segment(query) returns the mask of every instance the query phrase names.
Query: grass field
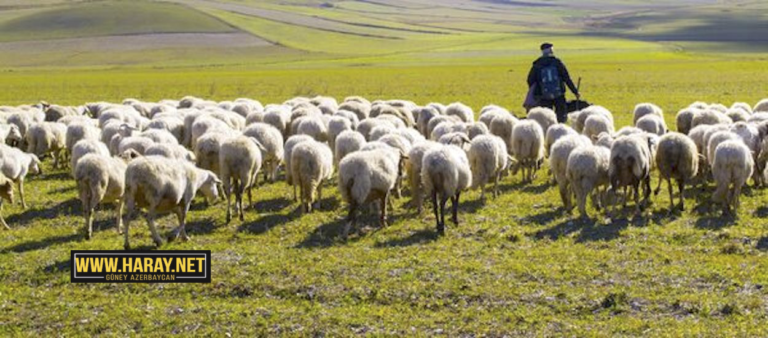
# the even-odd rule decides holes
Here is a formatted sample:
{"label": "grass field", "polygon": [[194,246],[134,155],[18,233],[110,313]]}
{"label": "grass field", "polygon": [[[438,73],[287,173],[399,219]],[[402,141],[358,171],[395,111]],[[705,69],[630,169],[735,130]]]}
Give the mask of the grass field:
{"label": "grass field", "polygon": [[[405,205],[410,197],[398,200],[390,227],[376,229],[374,216],[367,216],[348,242],[339,239],[346,213],[334,183],[329,183],[319,212],[303,216],[286,183],[262,183],[255,191],[255,207],[247,211],[245,222],[226,224],[224,203],[208,206],[198,197],[187,220],[191,241],[166,245],[163,249],[204,249],[213,251],[212,284],[70,284],[70,249],[122,249],[123,238],[115,232],[111,205],[97,212],[95,239],[86,242],[76,186],[66,170],[52,170],[47,160],[43,175],[29,178],[26,185],[28,209],[6,204],[2,212],[13,230],[0,232],[0,336],[108,336],[189,334],[202,336],[235,335],[388,335],[695,336],[768,336],[767,200],[767,190],[747,188],[737,218],[724,217],[709,200],[713,187],[687,191],[685,213],[669,215],[666,190],[643,218],[576,220],[561,210],[557,189],[547,184],[544,170],[533,184],[521,185],[519,177],[505,177],[501,197],[482,203],[476,190],[462,195],[458,228],[448,224],[447,237],[436,238],[432,214],[417,215]],[[703,20],[727,7],[761,9],[762,3],[719,4],[707,1],[677,2],[680,20],[661,22],[666,4],[654,1],[554,2],[554,8],[504,5],[504,1],[326,1],[267,1],[196,1],[172,11],[177,23],[201,20],[208,25],[188,25],[189,32],[237,31],[278,44],[266,47],[186,48],[85,53],[72,45],[68,51],[42,55],[0,50],[0,105],[46,102],[69,104],[134,97],[148,101],[192,95],[218,100],[251,97],[267,104],[298,96],[328,95],[410,99],[418,103],[463,101],[477,110],[489,103],[504,105],[520,116],[527,72],[541,40],[553,40],[573,76],[583,76],[583,97],[612,110],[618,126],[629,125],[634,104],[649,101],[661,106],[672,129],[676,111],[694,101],[753,103],[768,95],[768,58],[758,52],[766,45],[758,40],[754,49],[742,50],[740,42],[657,39],[615,26],[605,34],[590,34],[591,24],[603,25],[610,17],[644,13],[639,21],[655,34]],[[147,11],[157,14],[178,4],[139,2],[95,2],[24,7],[26,2],[0,0],[0,25],[29,26],[29,20],[86,6],[112,13],[116,5],[132,13]],[[87,37],[95,30],[92,24],[38,32],[25,30],[13,36],[40,39]],[[152,240],[141,216],[131,223],[133,247],[148,248]],[[569,11],[574,15],[556,15],[552,27],[530,27],[530,19]],[[281,20],[261,17],[247,8],[291,13]],[[164,234],[177,225],[174,215],[158,221]],[[488,9],[510,14],[508,22],[486,18]],[[365,33],[396,38],[355,35],[357,24],[366,24]],[[731,17],[732,27],[753,27],[754,17],[741,26]],[[603,8],[588,18],[578,13]],[[15,39],[3,29],[0,39]],[[145,22],[139,16],[126,22]],[[304,15],[315,19],[296,22]]]}

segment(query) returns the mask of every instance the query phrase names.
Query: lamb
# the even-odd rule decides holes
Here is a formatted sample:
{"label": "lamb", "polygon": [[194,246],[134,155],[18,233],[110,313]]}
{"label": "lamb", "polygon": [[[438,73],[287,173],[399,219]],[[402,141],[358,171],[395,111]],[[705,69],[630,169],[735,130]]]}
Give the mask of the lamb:
{"label": "lamb", "polygon": [[501,174],[507,167],[510,161],[505,144],[502,139],[497,136],[491,135],[481,135],[472,139],[468,154],[468,158],[472,174],[473,188],[477,188],[481,190],[481,199],[485,199],[486,186],[492,179],[494,184],[493,191],[493,196],[497,197],[499,193],[498,188],[498,183],[501,178]]}
{"label": "lamb", "polygon": [[699,158],[696,146],[692,139],[681,133],[671,132],[662,136],[659,141],[656,154],[656,163],[660,176],[659,185],[655,191],[655,196],[659,193],[662,180],[666,180],[668,185],[670,204],[670,212],[675,209],[673,194],[672,179],[676,179],[678,186],[680,203],[679,204],[681,210],[685,210],[684,200],[685,182],[691,180],[697,175],[699,163]]}
{"label": "lamb", "polygon": [[598,135],[605,132],[611,134],[614,132],[614,128],[613,124],[609,119],[604,116],[600,114],[593,114],[585,120],[583,129],[581,133],[594,142],[597,140]]}
{"label": "lamb", "polygon": [[694,116],[700,111],[693,108],[686,108],[681,110],[677,113],[676,118],[677,131],[684,134],[688,134],[692,127],[692,123]]}
{"label": "lamb", "polygon": [[250,125],[243,131],[243,135],[253,137],[263,146],[262,159],[265,172],[265,180],[268,179],[272,182],[276,181],[279,167],[282,161],[284,152],[282,135],[280,131],[270,125],[263,123],[255,123]]}
{"label": "lamb", "polygon": [[217,185],[222,183],[213,172],[197,168],[191,164],[156,156],[147,156],[137,158],[127,165],[125,176],[125,189],[124,200],[125,212],[123,216],[123,220],[125,241],[124,246],[126,250],[130,249],[129,223],[137,208],[147,208],[147,220],[154,242],[158,247],[163,244],[155,226],[155,218],[158,213],[169,212],[174,212],[180,221],[174,237],[189,240],[185,230],[186,217],[194,197],[198,190],[202,191],[210,203],[218,199],[218,192]]}
{"label": "lamb", "polygon": [[507,150],[511,155],[513,150],[512,143],[512,132],[515,126],[518,122],[518,120],[510,114],[502,115],[493,119],[490,124],[489,129],[492,134],[501,138],[505,143]]}
{"label": "lamb", "polygon": [[24,196],[24,181],[28,174],[35,175],[42,173],[41,166],[41,162],[35,154],[22,152],[21,150],[0,143],[0,173],[17,184],[22,206],[25,210],[27,207]]}
{"label": "lamb", "polygon": [[639,194],[640,184],[643,183],[644,193],[643,203],[647,202],[650,194],[651,148],[653,145],[649,143],[651,139],[634,135],[620,137],[615,140],[611,149],[610,160],[609,175],[611,190],[615,192],[622,187],[625,188],[624,197],[624,208],[628,199],[626,188],[631,187],[634,192],[634,199],[637,211],[639,212],[641,208],[641,204],[639,200]]}
{"label": "lamb", "polygon": [[[287,139],[284,145],[283,163],[284,163],[286,170],[285,174],[286,182],[289,186],[293,186],[293,200],[297,202],[297,185],[293,183],[295,180],[292,175],[291,166],[291,159],[293,148],[300,143],[308,141],[314,140],[311,136],[307,135],[293,135]],[[361,138],[363,137],[357,133],[352,132]],[[342,137],[341,142],[347,142]],[[363,138],[363,143],[365,142]],[[337,165],[337,161],[335,164]],[[356,151],[357,149],[353,150]]]}
{"label": "lamb", "polygon": [[591,145],[591,141],[584,136],[573,133],[566,135],[557,140],[552,146],[549,159],[550,165],[550,169],[553,174],[555,181],[558,185],[560,197],[566,210],[572,211],[570,182],[568,179],[567,169],[568,159],[573,150],[577,148]]}
{"label": "lamb", "polygon": [[[0,211],[2,210],[3,201],[9,201],[12,205],[14,201],[13,194],[13,182],[8,178],[0,174]],[[9,230],[11,229],[0,212],[0,223],[7,229]]]}
{"label": "lamb", "polygon": [[474,122],[474,114],[472,108],[469,107],[459,102],[454,102],[447,106],[445,111],[445,115],[452,116],[457,116],[462,122],[469,123]]}
{"label": "lamb", "polygon": [[459,222],[457,215],[461,191],[470,187],[472,183],[472,174],[466,154],[461,148],[451,145],[442,145],[426,152],[422,160],[421,176],[426,194],[431,196],[438,234],[444,236],[445,228],[445,204],[450,197],[452,204],[452,220],[457,226]]}
{"label": "lamb", "polygon": [[655,115],[659,117],[663,120],[664,117],[662,109],[654,104],[650,103],[642,103],[635,106],[633,113],[633,124],[637,124],[638,120],[643,117],[649,115]]}
{"label": "lamb", "polygon": [[638,119],[634,126],[646,132],[654,134],[660,136],[667,132],[667,127],[662,117],[654,114],[648,114]]}
{"label": "lamb", "polygon": [[322,200],[322,182],[330,178],[333,173],[333,155],[329,147],[324,143],[311,141],[298,143],[294,148],[291,155],[291,172],[296,184],[300,187],[302,203],[305,212],[310,213],[313,209],[313,204],[315,201],[315,192],[317,192],[317,201]]}
{"label": "lamb", "polygon": [[388,125],[395,129],[395,125],[391,122],[387,120],[379,119],[372,118],[372,119],[361,120],[361,121],[358,125],[356,130],[366,138],[366,140],[370,140],[370,134],[373,129],[378,126],[384,125]]}
{"label": "lamb", "polygon": [[366,141],[364,137],[359,133],[355,131],[343,131],[336,139],[334,151],[334,160],[337,167],[343,158],[349,154],[359,150],[365,145]]}
{"label": "lamb", "polygon": [[717,188],[713,194],[712,199],[723,204],[725,213],[730,213],[730,208],[739,209],[740,201],[741,188],[752,175],[754,168],[754,162],[749,148],[740,140],[729,140],[720,144],[715,151],[714,160],[712,167],[713,176],[717,184]]}
{"label": "lamb", "polygon": [[593,203],[599,211],[601,203],[601,194],[599,191],[600,187],[606,186],[609,182],[610,150],[604,147],[588,145],[582,147],[578,147],[571,152],[567,160],[566,173],[572,189],[576,197],[580,215],[585,218],[588,217],[586,209],[586,203],[587,197],[591,194],[594,189],[598,189],[598,193],[593,196]]}
{"label": "lamb", "polygon": [[[117,216],[116,221],[118,233],[121,233],[122,225],[123,194],[125,189],[125,176],[126,164],[122,159],[106,156],[102,154],[92,153],[84,156],[79,160],[74,168],[74,176],[78,187],[79,197],[82,202],[85,221],[86,238],[91,240],[93,232],[93,214],[97,205],[106,202],[117,202]],[[82,141],[78,144],[81,144],[88,141]]]}
{"label": "lamb", "polygon": [[41,158],[51,153],[54,160],[53,168],[58,168],[60,163],[65,157],[66,145],[66,131],[67,127],[63,124],[54,122],[43,122],[32,125],[26,134],[27,152],[33,153]]}
{"label": "lamb", "polygon": [[408,178],[408,182],[412,197],[412,201],[417,210],[418,214],[421,214],[423,210],[423,200],[424,196],[423,185],[421,178],[421,168],[423,156],[430,149],[440,146],[439,144],[433,141],[424,140],[413,145],[408,153],[408,159],[405,164],[405,168]]}
{"label": "lamb", "polygon": [[609,110],[601,106],[596,105],[592,105],[585,108],[583,110],[571,113],[568,115],[568,119],[571,121],[571,125],[578,133],[582,133],[585,121],[590,116],[594,114],[599,114],[604,116],[613,123],[613,116]]}
{"label": "lamb", "polygon": [[528,113],[527,118],[535,121],[540,124],[545,135],[550,127],[558,123],[557,118],[555,112],[551,109],[543,107],[536,107],[531,109]]}
{"label": "lamb", "polygon": [[242,203],[243,193],[247,188],[248,192],[249,205],[253,206],[251,189],[258,172],[262,164],[262,153],[260,148],[264,147],[254,138],[245,136],[237,136],[225,140],[221,146],[219,154],[219,167],[221,170],[221,178],[225,195],[227,200],[227,213],[226,220],[228,224],[231,220],[231,199],[232,187],[234,186],[236,200],[235,205],[240,221],[244,221],[244,211]]}
{"label": "lamb", "polygon": [[97,140],[89,139],[85,139],[80,141],[79,141],[73,146],[71,154],[71,159],[70,166],[72,170],[72,177],[75,178],[75,169],[78,161],[83,157],[88,154],[97,154],[105,157],[109,157],[110,153],[107,147],[102,143]]}
{"label": "lamb", "polygon": [[522,169],[523,180],[530,183],[535,177],[535,171],[539,168],[544,156],[544,135],[540,125],[536,122],[531,120],[523,120],[514,125],[511,137],[512,150],[512,154]]}
{"label": "lamb", "polygon": [[[373,151],[360,151],[349,154],[339,163],[338,188],[344,201],[349,204],[349,213],[342,237],[347,238],[350,228],[355,225],[357,209],[362,205],[376,200],[380,201],[380,215],[379,222],[381,227],[385,227],[387,223],[387,209],[386,205],[390,191],[394,188],[397,180],[401,173],[403,160],[407,158],[400,154],[396,154],[397,150],[389,148]],[[400,160],[392,161],[396,157]]]}
{"label": "lamb", "polygon": [[189,162],[194,164],[196,160],[195,154],[182,146],[177,144],[165,143],[155,143],[145,149],[145,151],[143,155],[147,156],[154,155],[161,156],[172,159],[183,160],[189,161]]}

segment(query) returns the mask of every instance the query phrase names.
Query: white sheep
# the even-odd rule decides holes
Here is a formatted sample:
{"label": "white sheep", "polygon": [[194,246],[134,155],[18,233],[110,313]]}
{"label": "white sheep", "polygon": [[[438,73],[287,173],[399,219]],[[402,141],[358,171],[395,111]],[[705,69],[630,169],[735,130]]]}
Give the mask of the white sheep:
{"label": "white sheep", "polygon": [[614,142],[611,149],[609,176],[611,188],[612,192],[618,192],[619,189],[625,188],[623,202],[625,208],[628,199],[627,188],[631,188],[634,192],[634,199],[637,213],[642,207],[639,198],[639,191],[641,183],[644,190],[643,205],[649,200],[651,190],[650,181],[650,173],[652,166],[651,161],[652,156],[650,138],[643,137],[639,135],[631,135],[617,138]]}
{"label": "white sheep", "polygon": [[610,150],[604,147],[588,145],[575,148],[570,154],[567,161],[566,171],[568,180],[576,198],[579,210],[582,217],[588,217],[586,206],[587,197],[596,189],[599,191],[593,195],[593,205],[599,210],[601,205],[602,195],[600,188],[609,184]]}
{"label": "white sheep", "polygon": [[154,155],[161,156],[172,159],[183,160],[189,161],[191,163],[196,163],[196,159],[195,154],[182,146],[178,144],[164,143],[155,143],[145,149],[144,155],[147,156]]}
{"label": "white sheep", "polygon": [[[330,179],[333,173],[333,155],[329,147],[324,143],[315,141],[311,142],[301,142],[294,147],[291,156],[291,170],[293,179],[295,180],[294,184],[300,186],[302,204],[305,212],[310,213],[313,209],[313,203],[322,199],[322,184],[324,180]],[[314,197],[317,192],[317,199]]]}
{"label": "white sheep", "polygon": [[33,175],[42,174],[41,163],[36,155],[29,153],[22,152],[21,150],[0,143],[0,171],[3,175],[17,184],[22,206],[25,210],[27,208],[24,191],[24,181],[29,174]]}
{"label": "white sheep", "polygon": [[445,115],[450,116],[457,116],[462,122],[469,123],[474,122],[474,114],[472,108],[469,107],[459,102],[455,102],[450,104],[446,107]]}
{"label": "white sheep", "polygon": [[221,171],[220,177],[223,183],[223,188],[225,196],[227,200],[227,213],[226,220],[228,224],[231,219],[231,198],[232,188],[233,186],[236,200],[235,207],[239,216],[240,221],[244,221],[244,211],[242,203],[243,193],[247,188],[248,192],[249,205],[253,205],[251,189],[255,181],[256,176],[262,165],[262,146],[255,138],[244,136],[240,136],[227,139],[222,143],[219,155],[219,167]]}
{"label": "white sheep", "polygon": [[71,158],[70,167],[72,170],[72,177],[75,177],[75,170],[77,163],[79,159],[88,154],[97,154],[105,157],[109,157],[110,153],[108,149],[104,144],[97,140],[89,139],[85,139],[80,141],[79,141],[73,146],[71,154]]}
{"label": "white sheep", "polygon": [[194,149],[194,152],[197,166],[203,169],[210,170],[220,176],[219,155],[221,146],[230,136],[225,133],[216,131],[214,132],[210,132],[203,135],[199,138]]}
{"label": "white sheep", "polygon": [[568,120],[571,121],[571,127],[580,133],[583,131],[584,123],[588,117],[594,114],[599,114],[604,116],[610,120],[612,125],[614,120],[612,114],[609,110],[604,107],[597,105],[593,105],[585,108],[579,111],[568,114]]}
{"label": "white sheep", "polygon": [[118,149],[116,154],[121,154],[125,153],[129,149],[131,149],[142,155],[145,154],[146,150],[150,147],[156,143],[153,140],[142,136],[130,136],[122,139],[119,144],[117,149]]}
{"label": "white sheep", "polygon": [[522,169],[523,180],[530,183],[535,177],[535,171],[539,168],[544,157],[544,136],[542,128],[537,122],[530,120],[520,120],[514,127],[512,131],[511,140],[512,148],[511,152],[517,163]]}
{"label": "white sheep", "polygon": [[429,149],[441,146],[437,142],[426,140],[414,144],[410,151],[407,153],[408,159],[405,164],[406,177],[407,176],[412,198],[412,202],[417,209],[418,214],[422,213],[423,209],[424,187],[421,178],[421,168],[423,156]]}
{"label": "white sheep", "polygon": [[550,169],[557,184],[561,199],[566,210],[572,210],[570,181],[568,180],[567,171],[568,158],[573,150],[579,147],[591,145],[591,141],[584,136],[576,134],[572,134],[565,135],[558,139],[552,146],[549,157]]}
{"label": "white sheep", "polygon": [[1,212],[2,210],[3,200],[13,204],[14,200],[13,196],[13,184],[12,180],[8,178],[1,174],[0,175],[0,222],[5,228],[10,230],[9,226],[6,222]]}
{"label": "white sheep", "polygon": [[678,186],[680,203],[679,205],[681,210],[685,210],[684,199],[685,183],[693,179],[698,174],[699,158],[696,146],[692,139],[681,133],[671,132],[662,136],[659,141],[656,154],[656,163],[660,176],[659,185],[655,191],[656,196],[659,193],[662,180],[666,180],[668,185],[670,204],[670,212],[675,208],[674,203],[672,183],[672,179],[676,179]]}
{"label": "white sheep", "polygon": [[543,107],[535,107],[530,110],[527,115],[527,118],[535,121],[540,124],[545,135],[550,127],[558,123],[557,118],[555,112],[551,109]]}
{"label": "white sheep", "polygon": [[494,105],[490,105],[483,108],[478,119],[478,121],[483,123],[490,128],[490,125],[493,119],[500,116],[509,115],[513,115],[509,111],[503,108]]}
{"label": "white sheep", "polygon": [[643,116],[636,121],[635,126],[639,129],[649,133],[655,134],[660,136],[667,132],[667,127],[663,118],[657,115],[653,114],[648,114]]}
{"label": "white sheep", "polygon": [[707,142],[707,153],[706,157],[711,168],[714,162],[714,157],[717,146],[723,142],[729,140],[741,140],[739,136],[732,132],[727,130],[715,131],[717,132],[712,133]]}
{"label": "white sheep", "polygon": [[[284,145],[283,163],[284,163],[286,169],[285,172],[285,176],[286,182],[289,186],[293,186],[293,201],[298,201],[297,194],[298,185],[294,184],[295,180],[292,175],[291,164],[291,159],[293,148],[300,143],[308,141],[315,141],[312,137],[308,135],[293,135],[287,139]],[[360,138],[363,137],[357,133],[352,132]],[[341,138],[340,141],[344,143],[344,142],[348,142]],[[359,148],[352,150],[355,151],[359,149]],[[344,144],[345,147],[348,144]],[[365,142],[363,138],[363,143]]]}
{"label": "white sheep", "polygon": [[468,158],[472,174],[473,188],[477,188],[481,190],[481,199],[485,199],[486,185],[493,180],[493,197],[499,196],[498,185],[502,173],[507,167],[510,161],[506,146],[502,139],[497,136],[491,135],[481,135],[472,139],[468,154]]}
{"label": "white sheep", "polygon": [[583,129],[581,133],[593,141],[596,141],[599,134],[603,133],[607,133],[612,134],[615,130],[612,122],[608,118],[603,115],[599,114],[593,114],[585,120]]}
{"label": "white sheep", "polygon": [[514,128],[518,121],[515,117],[509,114],[498,116],[492,120],[489,127],[490,133],[501,138],[505,143],[508,151],[511,155],[513,150],[512,141],[512,132]]}
{"label": "white sheep", "polygon": [[477,137],[483,135],[489,135],[490,133],[489,129],[484,123],[478,122],[473,122],[475,123],[468,124],[467,127],[467,134],[470,140],[472,140]]}
{"label": "white sheep", "polygon": [[431,119],[435,117],[440,115],[440,112],[433,107],[427,106],[418,110],[417,115],[418,115],[417,122],[417,128],[420,133],[425,136],[425,137],[429,135],[428,132],[428,125]]}
{"label": "white sheep", "polygon": [[156,156],[144,156],[136,159],[127,165],[125,176],[125,191],[124,198],[125,212],[123,216],[124,233],[125,239],[124,246],[126,250],[130,249],[129,223],[137,208],[147,208],[147,221],[154,241],[157,246],[162,245],[162,241],[155,226],[155,219],[158,213],[173,212],[177,215],[180,224],[173,237],[188,240],[185,228],[187,214],[198,189],[202,191],[210,203],[218,199],[218,191],[217,186],[222,183],[213,172],[197,168],[193,165],[182,161],[178,161]]}
{"label": "white sheep", "polygon": [[545,135],[545,151],[546,157],[550,156],[552,147],[556,141],[568,135],[578,135],[578,133],[572,128],[565,124],[558,123],[551,126],[547,131]]}
{"label": "white sheep", "polygon": [[122,228],[122,223],[123,195],[125,188],[125,176],[126,164],[122,159],[114,157],[104,156],[101,154],[92,153],[84,156],[79,160],[74,168],[74,176],[78,187],[79,197],[82,203],[85,222],[85,231],[87,239],[91,239],[93,231],[93,214],[97,206],[102,203],[117,202],[116,210],[117,214],[116,221],[118,234]]}
{"label": "white sheep", "polygon": [[304,134],[313,137],[316,141],[321,142],[327,142],[328,138],[328,131],[326,125],[320,117],[303,117],[297,125],[296,134]]}
{"label": "white sheep", "polygon": [[279,167],[282,161],[284,149],[283,146],[283,137],[279,130],[268,124],[262,123],[255,123],[250,125],[243,131],[243,135],[253,137],[262,145],[264,150],[262,154],[263,165],[265,173],[265,180],[268,179],[272,182],[276,180]]}
{"label": "white sheep", "polygon": [[691,123],[691,128],[695,128],[697,126],[705,124],[709,125],[720,124],[728,124],[732,123],[731,119],[723,113],[713,110],[701,110],[696,113],[693,117]]}
{"label": "white sheep", "polygon": [[472,186],[472,174],[466,153],[460,148],[452,145],[442,145],[426,152],[422,160],[421,176],[426,195],[431,196],[438,234],[444,236],[445,228],[445,204],[449,198],[452,203],[452,222],[458,226],[458,206],[461,192]]}
{"label": "white sheep", "polygon": [[684,134],[688,134],[692,127],[692,122],[695,115],[698,114],[699,110],[692,108],[684,108],[677,113],[676,118],[677,131]]}
{"label": "white sheep", "polygon": [[753,174],[754,166],[753,158],[748,147],[740,140],[730,140],[721,143],[717,148],[714,155],[714,161],[712,167],[712,174],[718,186],[712,196],[713,201],[723,203],[726,214],[730,212],[730,208],[739,209],[741,189],[748,179]]}
{"label": "white sheep", "polygon": [[44,122],[31,125],[26,135],[27,152],[33,153],[42,159],[49,154],[53,156],[54,162],[53,167],[58,168],[60,163],[64,160],[66,149],[66,125],[55,122]]}
{"label": "white sheep", "polygon": [[328,142],[331,149],[335,149],[335,141],[339,134],[340,134],[344,131],[353,130],[352,126],[352,122],[348,119],[344,117],[340,116],[334,116],[329,119],[328,125],[328,133],[327,131],[328,138]]}
{"label": "white sheep", "polygon": [[354,113],[357,117],[359,121],[363,121],[369,117],[371,109],[371,105],[369,102],[347,101],[338,106],[338,111],[343,111],[341,110],[348,111]]}
{"label": "white sheep", "polygon": [[379,126],[386,125],[391,126],[389,127],[395,128],[395,125],[391,122],[387,120],[382,119],[370,118],[372,119],[361,120],[357,127],[356,131],[363,135],[367,139],[365,140],[370,140],[370,134],[373,129]]}
{"label": "white sheep", "polygon": [[663,110],[655,104],[649,103],[641,103],[636,105],[633,111],[633,124],[636,125],[638,120],[643,117],[649,115],[655,115],[659,117],[663,120],[664,116],[663,115]]}
{"label": "white sheep", "polygon": [[754,113],[761,112],[768,112],[768,98],[764,98],[757,103],[752,110]]}

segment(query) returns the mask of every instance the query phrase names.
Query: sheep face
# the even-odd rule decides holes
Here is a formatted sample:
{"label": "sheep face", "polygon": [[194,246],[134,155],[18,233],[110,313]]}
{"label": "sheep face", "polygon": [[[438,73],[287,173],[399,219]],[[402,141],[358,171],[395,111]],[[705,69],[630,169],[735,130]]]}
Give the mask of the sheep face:
{"label": "sheep face", "polygon": [[215,174],[211,172],[206,179],[200,189],[206,198],[206,200],[210,203],[216,202],[219,198],[219,187],[222,183],[219,179]]}
{"label": "sheep face", "polygon": [[34,175],[42,174],[41,163],[39,159],[36,155],[32,154],[29,154],[32,158],[29,165],[28,169],[28,173]]}
{"label": "sheep face", "polygon": [[8,135],[6,138],[6,143],[11,146],[16,146],[21,142],[22,138],[22,136],[18,126],[14,125],[10,125],[10,130]]}

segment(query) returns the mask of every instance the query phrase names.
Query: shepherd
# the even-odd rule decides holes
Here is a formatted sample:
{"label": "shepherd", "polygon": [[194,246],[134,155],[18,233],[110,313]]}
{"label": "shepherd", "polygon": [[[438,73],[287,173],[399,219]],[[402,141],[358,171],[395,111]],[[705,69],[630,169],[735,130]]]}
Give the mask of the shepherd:
{"label": "shepherd", "polygon": [[542,54],[533,64],[528,76],[529,93],[525,103],[526,108],[539,107],[546,107],[555,110],[558,122],[563,123],[567,120],[567,104],[565,96],[565,85],[567,85],[571,92],[575,95],[578,101],[580,97],[578,89],[574,84],[563,62],[554,56],[553,43],[544,42],[540,47]]}

